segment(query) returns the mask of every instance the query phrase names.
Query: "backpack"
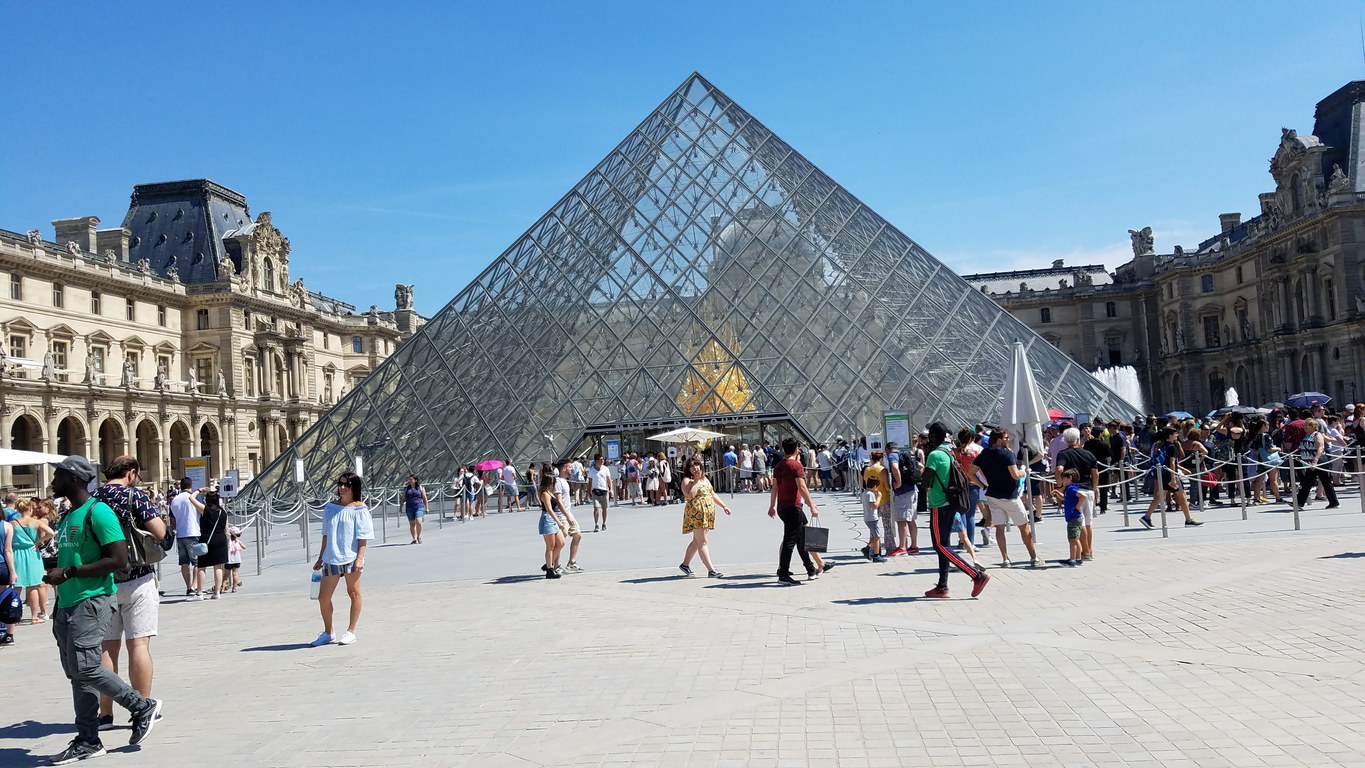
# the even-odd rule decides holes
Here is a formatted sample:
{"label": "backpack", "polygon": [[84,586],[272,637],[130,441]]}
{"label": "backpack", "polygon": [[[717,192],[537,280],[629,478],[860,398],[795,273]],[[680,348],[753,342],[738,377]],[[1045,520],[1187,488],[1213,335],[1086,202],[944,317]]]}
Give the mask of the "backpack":
{"label": "backpack", "polygon": [[18,624],[23,616],[23,602],[16,589],[7,585],[0,593],[0,624]]}
{"label": "backpack", "polygon": [[916,457],[910,452],[906,450],[897,451],[899,468],[901,476],[902,487],[922,484],[922,472],[920,464]]}
{"label": "backpack", "polygon": [[[959,462],[953,457],[949,451],[943,451],[949,457],[948,480],[947,485],[943,487],[946,499],[946,506],[959,512],[975,512],[970,507],[970,486]],[[922,487],[923,493],[927,498],[928,491],[935,482],[940,483],[937,472],[923,472],[922,477]]]}

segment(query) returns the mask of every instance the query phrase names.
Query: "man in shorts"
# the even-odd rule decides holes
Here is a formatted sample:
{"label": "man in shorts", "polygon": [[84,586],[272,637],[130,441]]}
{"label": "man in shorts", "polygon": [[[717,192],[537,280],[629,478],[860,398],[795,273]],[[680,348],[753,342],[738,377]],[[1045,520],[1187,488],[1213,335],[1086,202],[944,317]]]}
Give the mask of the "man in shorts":
{"label": "man in shorts", "polygon": [[613,489],[613,478],[610,468],[604,465],[602,454],[596,454],[592,466],[587,470],[593,507],[594,532],[605,531],[606,527],[608,509]]}
{"label": "man in shorts", "polygon": [[570,543],[569,558],[564,570],[571,573],[578,573],[583,571],[577,563],[577,553],[582,538],[581,529],[571,512],[572,500],[572,494],[569,479],[569,460],[562,459],[553,467],[556,473],[555,494],[559,499],[564,518],[564,532]]}
{"label": "man in shorts", "polygon": [[888,446],[892,488],[892,517],[897,530],[893,538],[900,544],[889,552],[890,557],[918,553],[917,538],[917,525],[919,485],[909,477],[911,462],[922,468],[916,449],[912,446],[901,448],[894,442],[889,442]]}
{"label": "man in shorts", "polygon": [[177,548],[182,575],[186,586],[186,596],[191,600],[202,599],[202,590],[204,578],[204,570],[197,568],[197,559],[191,552],[192,546],[200,541],[200,518],[205,507],[192,492],[193,483],[187,476],[180,481],[180,489],[170,502],[171,513],[174,519],[177,541]]}
{"label": "man in shorts", "polygon": [[1005,430],[995,429],[990,434],[990,447],[982,451],[974,460],[973,464],[983,475],[987,483],[984,500],[991,513],[991,520],[996,530],[996,540],[1001,553],[1002,567],[1010,567],[1005,530],[1007,522],[1018,527],[1023,542],[1030,555],[1030,565],[1035,567],[1040,565],[1031,533],[1031,519],[1020,498],[1019,482],[1028,473],[1019,463],[1010,446],[1011,434]]}
{"label": "man in shorts", "polygon": [[[126,645],[128,653],[128,675],[132,687],[144,697],[150,697],[153,680],[153,661],[150,649],[151,638],[158,634],[159,598],[154,566],[144,564],[114,571],[116,610],[104,635],[102,665],[117,674],[121,646]],[[134,456],[118,456],[103,470],[107,483],[96,489],[94,496],[113,510],[124,530],[141,529],[160,539],[165,539],[167,528],[147,494],[136,486],[140,477],[140,465]],[[109,696],[101,695],[99,709],[99,731],[114,729],[113,702]]]}

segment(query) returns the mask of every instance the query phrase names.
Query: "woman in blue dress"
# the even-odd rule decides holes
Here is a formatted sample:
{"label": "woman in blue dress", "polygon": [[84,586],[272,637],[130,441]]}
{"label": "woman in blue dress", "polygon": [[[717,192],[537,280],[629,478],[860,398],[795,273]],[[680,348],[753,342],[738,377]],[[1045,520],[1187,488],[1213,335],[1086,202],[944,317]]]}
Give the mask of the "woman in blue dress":
{"label": "woman in blue dress", "polygon": [[407,481],[407,485],[404,491],[404,502],[406,514],[409,520],[410,532],[412,539],[411,544],[420,544],[423,524],[423,520],[428,503],[427,495],[420,483],[420,478],[414,474],[409,474]]}

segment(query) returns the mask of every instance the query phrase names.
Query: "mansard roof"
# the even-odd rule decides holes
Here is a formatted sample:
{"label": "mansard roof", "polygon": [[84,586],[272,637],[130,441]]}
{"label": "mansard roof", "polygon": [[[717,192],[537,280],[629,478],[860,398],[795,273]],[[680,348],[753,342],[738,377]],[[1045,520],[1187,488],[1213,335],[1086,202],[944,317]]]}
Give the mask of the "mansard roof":
{"label": "mansard roof", "polygon": [[129,259],[133,263],[146,261],[154,274],[166,278],[171,267],[176,270],[180,281],[187,284],[216,281],[219,258],[228,254],[222,241],[227,233],[253,224],[244,195],[206,179],[187,180],[136,185],[122,226],[131,231]]}

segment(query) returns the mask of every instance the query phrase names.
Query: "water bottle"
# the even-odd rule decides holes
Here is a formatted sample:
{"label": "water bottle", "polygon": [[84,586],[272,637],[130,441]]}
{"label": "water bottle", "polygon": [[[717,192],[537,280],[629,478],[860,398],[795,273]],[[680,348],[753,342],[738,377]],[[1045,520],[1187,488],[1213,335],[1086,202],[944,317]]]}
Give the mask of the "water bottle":
{"label": "water bottle", "polygon": [[317,569],[312,571],[310,582],[310,599],[315,600],[319,599],[320,588],[322,573],[321,569]]}

